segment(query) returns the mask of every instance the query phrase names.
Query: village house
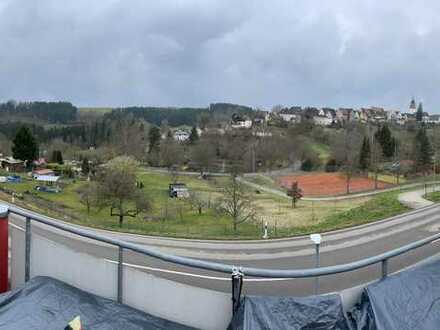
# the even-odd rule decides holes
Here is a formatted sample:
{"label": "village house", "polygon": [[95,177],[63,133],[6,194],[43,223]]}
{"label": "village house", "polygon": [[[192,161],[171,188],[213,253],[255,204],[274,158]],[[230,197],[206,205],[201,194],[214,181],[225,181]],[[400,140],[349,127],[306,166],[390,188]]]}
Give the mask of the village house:
{"label": "village house", "polygon": [[318,110],[318,112],[313,115],[313,121],[316,125],[323,126],[330,126],[335,123],[336,119],[336,112],[334,109],[330,108],[322,108]]}
{"label": "village house", "polygon": [[25,168],[25,164],[24,161],[15,159],[11,157],[8,157],[0,159],[1,167],[7,171],[8,172],[24,172]]}
{"label": "village house", "polygon": [[251,128],[252,126],[252,120],[244,116],[242,116],[237,114],[233,114],[232,116],[231,127],[234,128]]}
{"label": "village house", "polygon": [[188,140],[190,136],[190,133],[188,131],[180,129],[177,129],[173,134],[174,141],[175,140],[180,142],[184,142]]}
{"label": "village house", "polygon": [[268,111],[258,110],[254,118],[253,123],[257,125],[261,125],[269,121],[270,117],[270,113]]}
{"label": "village house", "polygon": [[427,119],[426,123],[435,124],[440,124],[440,115],[429,115],[428,119]]}
{"label": "village house", "polygon": [[359,120],[359,112],[355,112],[353,108],[340,108],[336,111],[336,115],[337,121],[343,123],[343,124],[346,123],[350,122],[354,120]]}
{"label": "village house", "polygon": [[37,167],[43,167],[47,165],[47,162],[45,158],[39,158],[33,162],[33,165]]}
{"label": "village house", "polygon": [[282,120],[288,122],[296,123],[300,123],[301,121],[302,115],[302,111],[301,107],[297,106],[294,106],[290,108],[284,108],[280,111],[278,113]]}

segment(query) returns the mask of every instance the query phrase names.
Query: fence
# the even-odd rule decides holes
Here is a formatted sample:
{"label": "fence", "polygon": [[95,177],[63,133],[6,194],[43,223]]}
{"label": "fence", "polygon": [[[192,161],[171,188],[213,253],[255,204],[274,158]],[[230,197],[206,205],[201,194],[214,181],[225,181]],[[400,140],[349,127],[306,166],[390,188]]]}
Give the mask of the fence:
{"label": "fence", "polygon": [[[4,209],[8,213],[25,218],[24,241],[24,281],[28,281],[31,276],[32,267],[41,268],[45,265],[57,272],[65,271],[50,264],[56,253],[60,253],[59,258],[75,258],[71,251],[64,254],[57,252],[56,247],[61,248],[62,243],[54,246],[48,244],[38,236],[33,237],[32,224],[34,222],[49,226],[58,230],[108,245],[114,246],[117,250],[117,261],[113,264],[102,265],[96,260],[85,256],[81,257],[90,259],[82,266],[90,268],[100,267],[107,278],[101,280],[107,285],[113,285],[111,290],[115,295],[117,301],[141,308],[141,304],[133,300],[129,296],[136,296],[138,288],[132,283],[136,283],[140,286],[146,286],[142,283],[149,275],[141,276],[130,269],[124,261],[124,251],[130,251],[179,265],[223,273],[230,275],[232,284],[232,293],[227,302],[225,294],[209,292],[194,291],[186,288],[176,287],[181,284],[172,284],[158,281],[149,277],[147,283],[152,286],[159,285],[171,295],[173,291],[178,290],[182,292],[182,299],[190,293],[194,293],[194,300],[198,299],[202,296],[212,304],[218,304],[222,306],[220,309],[224,316],[217,316],[216,320],[211,320],[213,329],[223,328],[232,314],[225,310],[232,306],[232,311],[238,307],[243,279],[243,275],[252,277],[276,279],[287,278],[316,278],[323,276],[349,272],[375,264],[381,263],[382,277],[388,276],[388,261],[392,258],[440,239],[440,233],[379,255],[346,264],[324,267],[306,269],[284,270],[266,269],[247,267],[236,267],[231,265],[182,257],[161,252],[155,249],[116,239],[87,230],[71,226],[32,212],[13,206]],[[206,327],[202,319],[194,322],[187,317],[196,317],[188,312],[189,316],[181,314],[175,321],[180,322],[193,326]],[[32,260],[32,255],[33,248],[40,253],[41,261]],[[158,312],[160,316],[172,318],[162,310]],[[206,300],[203,304],[199,304],[197,308],[207,307],[208,302]],[[155,311],[156,306],[150,306],[147,312]],[[161,304],[168,304],[162,298]],[[19,243],[13,241],[12,245]],[[124,281],[125,276],[130,277]],[[96,281],[100,281],[98,276]],[[154,289],[150,287],[150,291]]]}

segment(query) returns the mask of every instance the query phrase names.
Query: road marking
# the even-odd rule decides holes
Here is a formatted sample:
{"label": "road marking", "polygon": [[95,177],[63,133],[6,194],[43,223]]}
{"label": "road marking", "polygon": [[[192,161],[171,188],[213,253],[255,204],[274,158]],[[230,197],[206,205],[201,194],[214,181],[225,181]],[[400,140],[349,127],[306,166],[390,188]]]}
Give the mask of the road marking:
{"label": "road marking", "polygon": [[[146,270],[171,274],[185,276],[198,278],[212,280],[227,281],[231,281],[231,278],[223,277],[219,277],[203,275],[191,273],[176,271],[165,269],[151,267],[134,264],[127,263],[123,263],[123,265],[132,268]],[[283,281],[294,280],[294,278],[244,278],[243,280],[247,282],[264,282],[279,281]],[[107,262],[114,264],[118,264],[118,262],[113,260],[107,259],[103,259]]]}
{"label": "road marking", "polygon": [[23,232],[25,232],[25,230],[21,227],[9,222],[8,225],[12,227],[13,228],[17,229]]}

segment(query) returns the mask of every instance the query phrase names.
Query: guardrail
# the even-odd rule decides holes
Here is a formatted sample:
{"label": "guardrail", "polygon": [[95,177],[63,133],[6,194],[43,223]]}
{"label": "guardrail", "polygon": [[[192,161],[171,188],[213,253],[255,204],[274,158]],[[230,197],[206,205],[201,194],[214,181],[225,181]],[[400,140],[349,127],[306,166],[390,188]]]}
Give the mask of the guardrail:
{"label": "guardrail", "polygon": [[440,239],[440,233],[379,255],[353,262],[339,265],[307,269],[289,270],[266,269],[247,267],[239,267],[231,265],[200,260],[168,254],[149,248],[135,244],[112,238],[83,229],[74,227],[27,210],[13,206],[4,206],[0,205],[0,218],[9,214],[13,214],[24,217],[26,222],[25,229],[25,281],[30,280],[31,236],[31,225],[33,221],[67,232],[83,237],[112,245],[118,247],[117,296],[117,301],[122,303],[123,291],[123,254],[124,250],[128,250],[169,262],[185,266],[229,274],[232,276],[232,286],[234,306],[239,301],[243,275],[255,277],[268,278],[309,278],[348,272],[369,266],[374,264],[381,263],[382,271],[382,279],[388,275],[388,260],[412,250],[423,246]]}

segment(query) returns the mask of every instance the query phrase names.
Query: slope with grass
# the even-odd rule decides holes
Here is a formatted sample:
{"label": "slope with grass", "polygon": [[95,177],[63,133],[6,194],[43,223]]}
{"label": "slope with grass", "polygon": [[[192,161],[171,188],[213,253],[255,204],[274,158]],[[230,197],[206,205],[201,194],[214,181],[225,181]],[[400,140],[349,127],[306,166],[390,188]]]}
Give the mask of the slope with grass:
{"label": "slope with grass", "polygon": [[[239,225],[237,233],[233,231],[231,221],[227,216],[216,213],[212,207],[204,209],[201,216],[186,200],[169,199],[167,190],[172,176],[162,173],[153,173],[141,171],[138,179],[144,183],[144,194],[152,203],[152,209],[133,218],[126,218],[122,229],[118,227],[117,219],[110,216],[108,207],[102,208],[93,208],[88,215],[85,206],[80,203],[76,191],[85,181],[67,181],[64,185],[63,192],[59,194],[42,193],[33,191],[34,182],[29,181],[19,184],[0,184],[11,190],[24,193],[24,200],[17,201],[23,206],[30,207],[37,211],[75,223],[92,227],[133,233],[176,237],[214,239],[256,239],[261,237],[263,223],[268,222],[271,237],[282,237],[343,228],[377,220],[404,212],[406,209],[397,202],[397,193],[385,193],[372,197],[357,198],[349,201],[325,201],[321,202],[299,201],[297,208],[292,208],[290,200],[267,193],[261,192],[248,188],[248,192],[253,200],[258,215],[254,221]],[[227,178],[221,177],[209,180],[205,180],[192,176],[180,176],[177,181],[186,183],[190,190],[197,191],[203,195],[207,203],[213,205],[219,196]],[[11,198],[2,194],[3,198]],[[25,193],[27,190],[33,194]]]}

